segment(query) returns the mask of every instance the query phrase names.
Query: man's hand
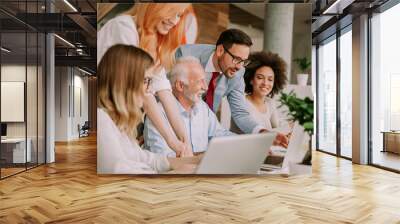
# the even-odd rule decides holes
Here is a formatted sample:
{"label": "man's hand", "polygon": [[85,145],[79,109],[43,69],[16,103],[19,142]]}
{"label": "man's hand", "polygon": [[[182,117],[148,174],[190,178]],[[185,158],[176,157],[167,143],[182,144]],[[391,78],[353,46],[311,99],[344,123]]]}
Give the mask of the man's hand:
{"label": "man's hand", "polygon": [[176,155],[176,157],[188,157],[193,156],[193,152],[191,150],[187,145],[180,141],[176,141],[173,145],[172,149],[175,151]]}
{"label": "man's hand", "polygon": [[181,155],[183,157],[192,157],[194,156],[192,151],[190,147],[186,145],[184,146],[186,146],[185,149]]}

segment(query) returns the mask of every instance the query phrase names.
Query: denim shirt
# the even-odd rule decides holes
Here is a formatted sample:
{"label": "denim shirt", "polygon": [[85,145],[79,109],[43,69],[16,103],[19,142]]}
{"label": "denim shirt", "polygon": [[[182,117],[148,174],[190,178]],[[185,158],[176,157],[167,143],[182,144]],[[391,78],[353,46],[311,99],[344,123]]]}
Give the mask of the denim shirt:
{"label": "denim shirt", "polygon": [[[193,106],[190,112],[186,111],[178,101],[176,101],[181,115],[184,122],[186,131],[193,150],[193,152],[201,152],[206,151],[210,140],[214,137],[236,135],[222,127],[218,121],[215,115],[204,101],[200,101]],[[144,138],[145,141],[144,148],[156,153],[160,153],[169,157],[175,157],[176,155],[174,151],[168,147],[166,142],[157,130],[149,118],[145,117]],[[168,121],[165,111],[163,109],[161,104],[159,104],[164,118],[164,122],[168,122],[168,126],[172,132],[172,128]]]}
{"label": "denim shirt", "polygon": [[[221,104],[223,97],[227,97],[230,107],[232,118],[239,128],[245,133],[258,133],[261,129],[265,129],[265,127],[257,122],[250,114],[245,102],[245,97],[244,90],[245,86],[243,78],[245,69],[243,68],[236,72],[233,78],[228,79],[225,75],[221,75],[217,80],[216,88],[214,92],[213,111],[216,112]],[[177,58],[187,56],[192,56],[198,58],[204,69],[206,69],[212,56],[215,51],[215,46],[206,44],[189,44],[178,47],[175,56]],[[211,79],[210,71],[206,71],[206,80],[208,84]]]}

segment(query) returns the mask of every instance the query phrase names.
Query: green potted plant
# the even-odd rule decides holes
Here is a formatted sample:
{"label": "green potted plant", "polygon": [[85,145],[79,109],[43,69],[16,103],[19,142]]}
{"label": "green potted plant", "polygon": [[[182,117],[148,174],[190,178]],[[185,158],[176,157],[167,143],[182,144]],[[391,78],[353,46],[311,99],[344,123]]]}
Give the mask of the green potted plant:
{"label": "green potted plant", "polygon": [[303,127],[305,132],[310,136],[310,140],[308,150],[306,155],[302,163],[306,165],[311,165],[311,136],[313,133],[314,104],[313,100],[308,97],[306,97],[303,99],[298,98],[292,90],[290,93],[281,93],[281,96],[279,100],[281,104],[280,107],[284,105],[288,107],[288,116],[290,121],[297,122]]}
{"label": "green potted plant", "polygon": [[311,62],[307,57],[303,57],[301,58],[297,58],[293,60],[297,64],[299,69],[300,69],[302,73],[298,74],[297,75],[297,80],[298,84],[303,86],[307,85],[307,82],[309,74],[307,73],[310,68],[311,64]]}

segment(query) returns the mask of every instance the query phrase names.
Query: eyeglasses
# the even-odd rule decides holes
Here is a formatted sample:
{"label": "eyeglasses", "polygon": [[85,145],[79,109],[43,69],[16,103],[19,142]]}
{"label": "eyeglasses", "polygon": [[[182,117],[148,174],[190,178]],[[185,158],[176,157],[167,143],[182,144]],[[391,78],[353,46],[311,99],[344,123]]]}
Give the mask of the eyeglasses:
{"label": "eyeglasses", "polygon": [[148,90],[149,89],[152,82],[152,78],[148,77],[145,77],[144,80],[144,85],[146,90]]}
{"label": "eyeglasses", "polygon": [[244,67],[250,64],[251,61],[248,59],[244,59],[244,60],[241,58],[232,54],[225,46],[223,46],[224,50],[232,57],[232,63],[237,64],[242,64]]}

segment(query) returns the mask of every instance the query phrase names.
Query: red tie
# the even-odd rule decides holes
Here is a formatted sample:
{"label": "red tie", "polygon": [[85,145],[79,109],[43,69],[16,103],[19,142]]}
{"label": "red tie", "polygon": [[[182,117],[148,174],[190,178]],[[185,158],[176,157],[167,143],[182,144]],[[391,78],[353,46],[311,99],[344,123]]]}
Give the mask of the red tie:
{"label": "red tie", "polygon": [[212,72],[212,77],[209,83],[209,84],[206,96],[206,102],[209,106],[212,111],[213,109],[213,104],[214,90],[215,92],[217,78],[220,74],[220,72]]}

